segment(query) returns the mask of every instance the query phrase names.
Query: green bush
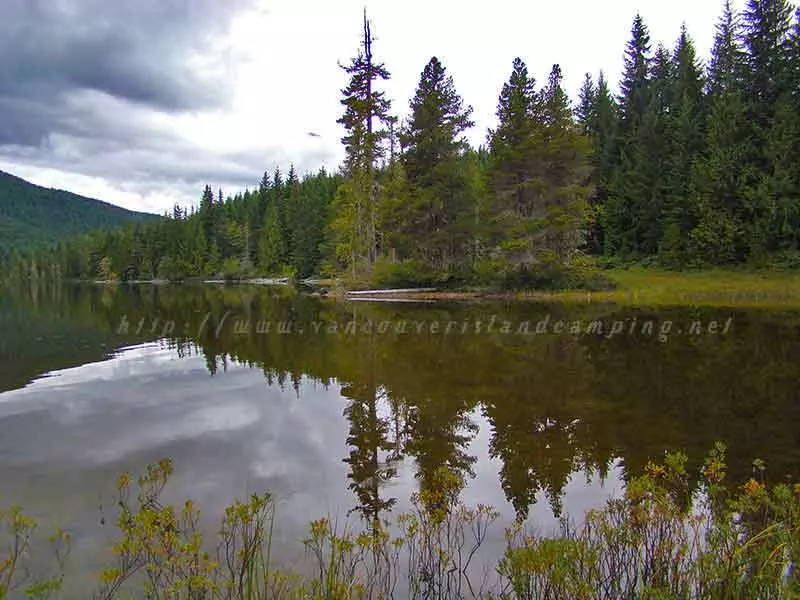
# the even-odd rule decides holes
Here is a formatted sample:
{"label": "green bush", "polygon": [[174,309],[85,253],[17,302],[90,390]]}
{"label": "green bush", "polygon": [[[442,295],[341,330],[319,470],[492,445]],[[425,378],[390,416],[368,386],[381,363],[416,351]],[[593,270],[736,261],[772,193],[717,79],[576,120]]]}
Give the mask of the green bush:
{"label": "green bush", "polygon": [[414,260],[407,260],[396,264],[381,260],[376,264],[370,284],[379,288],[396,288],[429,287],[434,286],[442,280],[430,265],[424,261]]}
{"label": "green bush", "polygon": [[776,270],[796,270],[800,269],[800,251],[792,250],[785,250],[787,251],[782,251],[774,255],[770,260],[769,267]]}
{"label": "green bush", "polygon": [[585,257],[576,257],[572,262],[565,264],[554,261],[543,262],[535,266],[524,266],[508,269],[501,275],[500,286],[508,290],[582,290],[597,291],[614,289],[616,286],[614,282],[607,278],[595,264]]}
{"label": "green bush", "polygon": [[[466,598],[501,598],[509,600],[578,600],[800,598],[800,484],[765,485],[763,461],[753,461],[754,476],[738,488],[726,481],[725,446],[717,444],[703,464],[699,494],[693,492],[685,454],[667,454],[661,463],[648,463],[643,473],[628,480],[624,494],[587,513],[578,527],[565,515],[559,534],[544,537],[519,522],[506,531],[506,548],[491,572],[498,576],[493,580],[475,581],[470,567],[498,514],[489,506],[466,507],[460,500],[464,477],[446,466],[439,469],[430,484],[411,496],[411,509],[389,520],[365,521],[363,527],[355,530],[324,517],[311,523],[303,543],[317,575],[302,577],[276,568],[272,560],[274,506],[268,493],[233,503],[223,514],[215,548],[208,548],[198,528],[199,510],[190,500],[178,508],[161,503],[161,494],[173,469],[168,460],[149,466],[136,485],[128,473],[119,477],[116,525],[121,535],[113,547],[111,565],[99,574],[97,599],[110,600],[131,596],[168,600],[264,600],[271,599],[347,600],[402,597],[447,599]],[[8,544],[0,537],[0,600],[25,596],[41,600],[56,597],[62,586],[70,536],[60,532],[51,538],[56,551],[57,575],[37,580],[28,576],[34,521],[17,509],[0,513],[0,534],[4,526]]]}

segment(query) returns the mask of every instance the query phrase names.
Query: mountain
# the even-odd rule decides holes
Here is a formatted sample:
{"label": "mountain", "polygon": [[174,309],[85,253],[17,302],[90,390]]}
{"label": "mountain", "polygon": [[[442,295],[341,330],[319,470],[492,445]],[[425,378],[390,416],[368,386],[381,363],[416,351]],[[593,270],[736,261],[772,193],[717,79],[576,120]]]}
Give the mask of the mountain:
{"label": "mountain", "polygon": [[161,218],[157,215],[132,211],[98,200],[84,197],[65,191],[41,187],[0,170],[0,254],[15,248],[21,250],[54,242],[75,234],[97,229],[116,227],[132,220],[155,220]]}

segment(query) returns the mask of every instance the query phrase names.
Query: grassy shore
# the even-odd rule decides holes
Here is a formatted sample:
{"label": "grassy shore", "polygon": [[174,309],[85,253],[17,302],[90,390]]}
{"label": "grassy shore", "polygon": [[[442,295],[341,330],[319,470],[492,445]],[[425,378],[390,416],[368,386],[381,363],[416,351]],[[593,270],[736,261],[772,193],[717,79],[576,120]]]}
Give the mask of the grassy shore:
{"label": "grassy shore", "polygon": [[471,291],[402,292],[395,294],[380,294],[382,299],[397,298],[427,300],[490,300],[494,299],[548,301],[571,303],[612,303],[631,306],[688,306],[789,309],[800,308],[800,272],[714,270],[683,272],[665,271],[641,268],[603,270],[603,275],[616,284],[616,289],[601,291],[574,290],[505,292]]}
{"label": "grassy shore", "polygon": [[800,308],[800,273],[771,271],[757,272],[714,270],[690,272],[671,272],[637,268],[626,270],[611,270],[606,274],[618,287],[614,290],[598,292],[583,292],[526,293],[526,297],[545,297],[555,300],[575,302],[610,302],[628,305],[657,306],[680,305],[726,307]]}

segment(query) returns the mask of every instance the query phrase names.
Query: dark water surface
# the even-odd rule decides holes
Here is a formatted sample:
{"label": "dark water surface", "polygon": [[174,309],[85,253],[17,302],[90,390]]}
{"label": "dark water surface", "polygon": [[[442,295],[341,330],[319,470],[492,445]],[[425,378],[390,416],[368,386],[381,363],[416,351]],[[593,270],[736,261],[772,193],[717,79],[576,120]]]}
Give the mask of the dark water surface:
{"label": "dark water surface", "polygon": [[503,515],[487,545],[489,554],[502,551],[502,528],[519,515],[548,530],[564,512],[577,517],[624,489],[625,480],[670,449],[687,452],[694,473],[716,439],[728,444],[730,480],[748,479],[753,457],[765,460],[770,478],[797,477],[800,465],[800,313],[725,309],[648,309],[595,305],[572,306],[525,303],[348,303],[314,297],[286,288],[151,286],[136,287],[66,286],[23,290],[0,290],[0,508],[18,504],[42,521],[42,532],[63,525],[75,535],[73,559],[87,571],[99,569],[114,531],[100,517],[113,514],[113,484],[122,471],[140,472],[147,463],[169,456],[176,466],[167,499],[194,498],[213,521],[228,503],[253,491],[270,491],[278,500],[278,543],[281,560],[292,563],[303,556],[301,539],[308,521],[328,514],[357,519],[407,508],[411,494],[430,483],[437,468],[443,464],[464,475],[463,502],[493,504]]}

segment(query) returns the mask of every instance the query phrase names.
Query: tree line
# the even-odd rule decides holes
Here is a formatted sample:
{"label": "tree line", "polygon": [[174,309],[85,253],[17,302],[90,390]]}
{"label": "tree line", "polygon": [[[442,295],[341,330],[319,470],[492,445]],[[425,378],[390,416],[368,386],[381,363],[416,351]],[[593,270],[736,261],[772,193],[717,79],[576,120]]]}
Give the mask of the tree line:
{"label": "tree line", "polygon": [[206,186],[198,209],[177,208],[162,221],[83,235],[37,255],[7,259],[5,272],[24,277],[49,273],[63,277],[139,278],[160,277],[339,274],[386,283],[439,281],[535,283],[583,271],[587,256],[598,257],[607,264],[638,262],[678,268],[707,265],[800,263],[800,12],[785,0],[747,0],[744,11],[737,12],[725,1],[709,61],[704,65],[685,26],[672,47],[653,44],[645,21],[637,14],[625,50],[624,71],[615,94],[605,73],[587,74],[575,104],[569,100],[558,63],[540,85],[518,57],[498,98],[497,123],[479,148],[471,148],[464,134],[474,126],[471,107],[463,100],[445,66],[435,56],[425,65],[406,117],[401,121],[381,87],[391,73],[374,55],[371,25],[365,14],[360,51],[344,68],[349,81],[342,92],[345,161],[335,175],[324,171],[299,179],[294,169],[265,174],[258,189],[223,199]]}
{"label": "tree line", "polygon": [[229,277],[254,276],[264,273],[283,276],[312,274],[321,262],[324,250],[325,232],[334,193],[341,181],[341,176],[326,173],[324,169],[300,179],[292,165],[285,175],[278,169],[263,176],[259,188],[225,197],[221,189],[215,192],[207,184],[197,208],[186,209],[177,205],[161,219],[153,222],[135,222],[119,228],[93,231],[67,240],[41,252],[24,257],[18,253],[10,259],[5,273],[12,279],[30,277],[95,279],[127,281],[157,279],[176,280],[214,276]]}

